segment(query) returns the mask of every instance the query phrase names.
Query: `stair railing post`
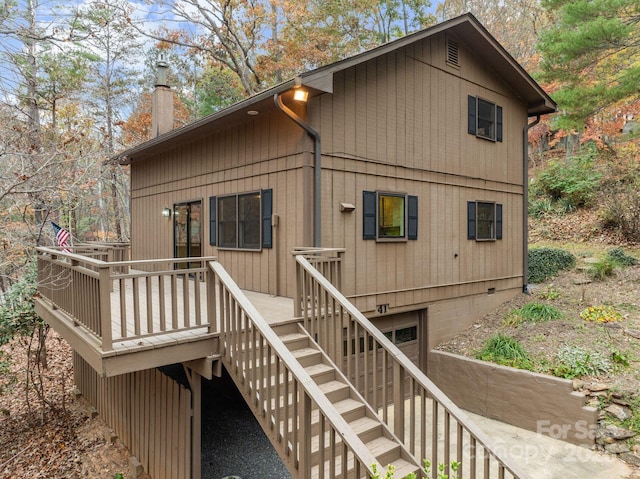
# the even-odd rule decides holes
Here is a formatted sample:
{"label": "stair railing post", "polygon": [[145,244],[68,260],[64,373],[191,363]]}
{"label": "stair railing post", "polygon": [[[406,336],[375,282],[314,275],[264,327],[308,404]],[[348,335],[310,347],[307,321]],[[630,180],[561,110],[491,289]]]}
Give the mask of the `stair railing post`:
{"label": "stair railing post", "polygon": [[311,479],[311,440],[312,436],[311,421],[311,398],[307,392],[302,388],[300,388],[303,398],[301,406],[300,417],[301,429],[298,437],[302,439],[300,454],[300,471],[302,471],[302,478],[307,479]]}
{"label": "stair railing post", "polygon": [[[216,277],[211,266],[208,266],[206,276],[207,306],[208,332],[212,333],[219,332],[217,327],[218,323],[217,307],[216,288],[215,286]],[[219,321],[223,321],[221,317]]]}
{"label": "stair railing post", "polygon": [[296,261],[296,286],[294,302],[294,317],[300,317],[302,313],[301,308],[302,299],[303,295],[303,290],[302,277],[304,273],[302,266]]}
{"label": "stair railing post", "polygon": [[404,391],[405,387],[405,370],[398,361],[394,361],[393,368],[393,384],[395,385],[393,394],[394,408],[394,432],[396,436],[404,441],[405,397]]}
{"label": "stair railing post", "polygon": [[111,306],[111,288],[110,268],[109,264],[101,264],[99,267],[99,296],[100,312],[101,330],[102,348],[103,352],[112,351],[112,329]]}

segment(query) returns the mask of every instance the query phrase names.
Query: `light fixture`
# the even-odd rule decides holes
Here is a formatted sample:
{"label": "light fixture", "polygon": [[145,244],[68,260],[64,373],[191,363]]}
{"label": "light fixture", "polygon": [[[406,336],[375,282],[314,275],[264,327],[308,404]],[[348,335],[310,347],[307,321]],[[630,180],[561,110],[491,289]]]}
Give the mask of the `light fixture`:
{"label": "light fixture", "polygon": [[259,114],[260,113],[256,110],[249,110],[248,109],[247,114],[251,116],[255,116]]}
{"label": "light fixture", "polygon": [[348,203],[342,202],[344,203],[340,203],[340,211],[343,212],[347,212],[347,213],[351,212],[355,210],[355,205]]}
{"label": "light fixture", "polygon": [[307,102],[308,96],[308,91],[300,88],[294,91],[294,100],[302,102]]}
{"label": "light fixture", "polygon": [[162,214],[161,212],[162,217],[170,218],[171,216],[172,211],[170,208],[166,207],[162,209]]}

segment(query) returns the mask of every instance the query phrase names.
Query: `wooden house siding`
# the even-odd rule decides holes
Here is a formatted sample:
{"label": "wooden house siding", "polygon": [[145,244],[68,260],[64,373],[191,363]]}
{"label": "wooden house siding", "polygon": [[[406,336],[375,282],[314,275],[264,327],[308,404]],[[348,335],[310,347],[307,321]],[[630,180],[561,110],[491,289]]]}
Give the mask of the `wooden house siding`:
{"label": "wooden house siding", "polygon": [[[452,31],[442,31],[330,72],[331,86],[325,93],[316,90],[305,107],[292,100],[291,91],[275,93],[321,135],[321,241],[319,246],[345,248],[343,292],[367,315],[376,317],[378,307],[384,304],[383,315],[423,310],[439,301],[460,300],[459,316],[477,317],[484,311],[475,309],[474,300],[495,293],[514,294],[522,289],[524,237],[523,131],[532,107],[521,97],[522,78],[513,86],[504,78],[514,79],[513,72],[496,71],[491,56],[477,53]],[[167,149],[132,162],[132,257],[143,259],[173,255],[173,221],[158,217],[160,208],[191,200],[202,200],[204,225],[209,225],[209,197],[267,189],[273,190],[273,213],[278,225],[273,227],[274,248],[253,252],[226,250],[209,245],[209,228],[203,229],[203,255],[216,255],[243,289],[293,297],[295,286],[291,251],[296,247],[313,245],[314,145],[306,132],[274,107],[273,100],[265,95],[254,105],[260,109],[258,116],[247,116],[239,110],[211,123],[211,133],[196,135],[190,143],[166,141]],[[418,240],[385,243],[363,240],[363,190],[404,193],[418,198]],[[467,204],[470,200],[502,204],[503,237],[495,241],[467,240]],[[502,141],[487,141],[467,132],[469,96],[484,99],[502,108]],[[450,39],[459,45],[457,66],[447,63],[447,43]],[[355,211],[341,211],[340,203],[355,204]],[[440,321],[435,313],[429,312],[430,322]]]}
{"label": "wooden house siding", "polygon": [[[435,302],[464,297],[485,296],[490,288],[514,294],[522,288],[523,212],[522,129],[526,122],[527,108],[494,73],[490,72],[460,45],[460,68],[449,67],[445,61],[445,35],[437,35],[337,73],[334,77],[334,92],[314,99],[309,108],[311,124],[321,126],[323,151],[323,244],[346,249],[344,268],[344,292],[364,312],[375,316],[378,305],[387,305],[386,312],[417,310]],[[377,191],[405,193],[418,196],[418,240],[384,243],[362,240],[362,191]],[[502,142],[487,141],[467,134],[467,95],[477,96],[499,104],[504,110],[504,137]],[[467,239],[467,200],[502,203],[504,231],[503,240],[480,242]],[[343,213],[337,208],[342,201],[356,205],[355,213]],[[456,315],[477,314],[471,301]],[[435,311],[428,316],[434,320]]]}

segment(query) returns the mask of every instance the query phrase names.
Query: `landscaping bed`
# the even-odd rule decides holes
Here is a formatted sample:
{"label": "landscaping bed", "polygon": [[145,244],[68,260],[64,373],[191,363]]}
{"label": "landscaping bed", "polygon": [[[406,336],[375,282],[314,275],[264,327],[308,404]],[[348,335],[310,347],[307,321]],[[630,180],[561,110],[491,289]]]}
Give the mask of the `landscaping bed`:
{"label": "landscaping bed", "polygon": [[[637,249],[628,248],[620,255],[620,249],[602,245],[582,243],[574,246],[552,247],[572,254],[576,262],[541,283],[531,285],[530,295],[522,293],[446,343],[439,345],[441,350],[573,380],[574,388],[588,395],[588,404],[600,409],[600,418],[595,447],[618,455],[629,463],[640,464],[640,266],[610,260],[616,256],[629,258],[628,263],[639,257]],[[542,256],[552,257],[553,253]]]}

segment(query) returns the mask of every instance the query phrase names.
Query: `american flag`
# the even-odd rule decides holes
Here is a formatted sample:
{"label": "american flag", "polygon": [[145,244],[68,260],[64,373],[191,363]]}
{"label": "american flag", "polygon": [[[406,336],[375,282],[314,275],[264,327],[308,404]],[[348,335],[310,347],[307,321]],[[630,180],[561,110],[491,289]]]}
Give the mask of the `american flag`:
{"label": "american flag", "polygon": [[54,230],[56,240],[56,244],[61,248],[63,252],[71,253],[71,249],[69,247],[68,241],[71,236],[69,232],[62,228],[58,225],[52,221],[52,226]]}

